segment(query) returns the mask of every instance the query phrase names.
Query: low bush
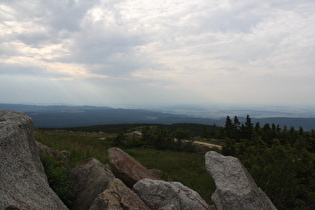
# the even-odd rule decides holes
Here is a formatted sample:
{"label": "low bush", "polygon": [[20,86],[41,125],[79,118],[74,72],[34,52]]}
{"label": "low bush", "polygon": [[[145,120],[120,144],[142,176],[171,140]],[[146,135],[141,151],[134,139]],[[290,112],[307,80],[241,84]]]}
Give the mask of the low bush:
{"label": "low bush", "polygon": [[47,176],[49,185],[63,202],[66,206],[70,207],[74,196],[72,183],[69,180],[69,169],[64,166],[62,161],[56,160],[53,156],[42,152],[40,155],[41,161],[45,170],[45,172]]}

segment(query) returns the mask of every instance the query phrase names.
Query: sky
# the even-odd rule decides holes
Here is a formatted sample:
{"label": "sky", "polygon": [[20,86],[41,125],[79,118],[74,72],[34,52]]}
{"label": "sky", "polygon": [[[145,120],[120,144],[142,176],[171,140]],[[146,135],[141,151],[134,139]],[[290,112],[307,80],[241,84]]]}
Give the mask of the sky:
{"label": "sky", "polygon": [[0,103],[56,104],[118,106],[123,105],[143,106],[181,104],[204,104],[258,105],[315,106],[315,0],[197,0],[193,1],[173,0],[30,0],[0,0]]}

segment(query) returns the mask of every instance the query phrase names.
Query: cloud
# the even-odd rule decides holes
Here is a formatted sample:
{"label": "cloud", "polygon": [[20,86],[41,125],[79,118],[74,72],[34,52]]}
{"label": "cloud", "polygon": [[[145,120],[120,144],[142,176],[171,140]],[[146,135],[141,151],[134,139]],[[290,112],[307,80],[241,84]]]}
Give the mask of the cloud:
{"label": "cloud", "polygon": [[[301,103],[315,103],[309,99],[313,93],[310,89],[315,89],[312,80],[315,76],[313,69],[315,65],[313,57],[315,53],[315,4],[312,0],[260,1],[241,0],[207,1],[203,0],[191,1],[168,0],[160,1],[108,1],[95,0],[43,1],[36,0],[20,1],[11,1],[5,0],[0,2],[0,74],[17,77],[27,75],[31,78],[37,78],[41,81],[45,79],[55,85],[63,86],[72,91],[75,101],[79,101],[84,91],[91,101],[103,101],[96,97],[104,93],[110,101],[142,103],[149,99],[152,103],[165,100],[174,103],[184,103],[188,101],[228,103],[296,103],[288,92],[298,96],[301,91],[306,97],[300,97]],[[77,82],[85,90],[77,90]]]}

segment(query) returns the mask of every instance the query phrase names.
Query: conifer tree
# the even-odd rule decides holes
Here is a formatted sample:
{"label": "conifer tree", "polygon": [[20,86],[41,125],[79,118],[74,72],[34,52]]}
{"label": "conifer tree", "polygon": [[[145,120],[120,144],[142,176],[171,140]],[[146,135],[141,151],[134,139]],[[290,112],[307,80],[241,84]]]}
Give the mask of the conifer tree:
{"label": "conifer tree", "polygon": [[228,138],[233,138],[233,134],[234,126],[230,117],[228,116],[226,117],[225,126],[225,130],[224,128],[225,132],[225,136]]}
{"label": "conifer tree", "polygon": [[253,135],[254,128],[253,127],[253,123],[251,121],[251,117],[250,119],[249,115],[247,115],[245,125],[242,124],[241,128],[242,138],[248,139],[248,140],[252,139]]}
{"label": "conifer tree", "polygon": [[239,122],[238,118],[235,114],[234,119],[234,120],[233,124],[235,129],[238,130],[239,130],[241,122],[240,124],[240,120]]}

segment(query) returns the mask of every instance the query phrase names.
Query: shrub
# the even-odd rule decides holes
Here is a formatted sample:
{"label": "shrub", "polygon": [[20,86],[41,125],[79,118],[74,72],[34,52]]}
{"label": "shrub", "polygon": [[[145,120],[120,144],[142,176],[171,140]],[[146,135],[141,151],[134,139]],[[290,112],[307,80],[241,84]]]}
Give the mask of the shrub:
{"label": "shrub", "polygon": [[74,196],[72,183],[70,182],[69,177],[69,169],[64,166],[62,161],[57,160],[51,155],[41,152],[40,155],[41,161],[45,170],[45,172],[47,176],[49,185],[63,202],[66,206],[70,207]]}

